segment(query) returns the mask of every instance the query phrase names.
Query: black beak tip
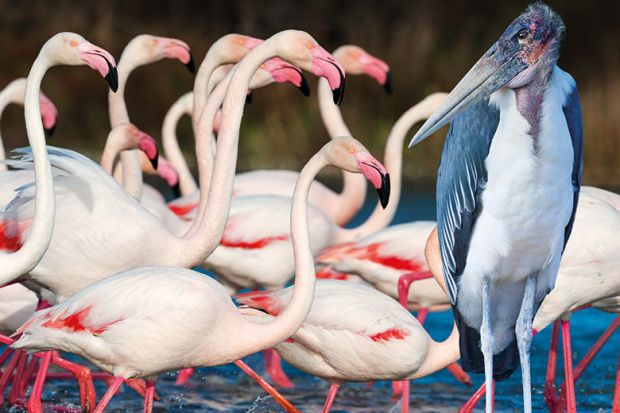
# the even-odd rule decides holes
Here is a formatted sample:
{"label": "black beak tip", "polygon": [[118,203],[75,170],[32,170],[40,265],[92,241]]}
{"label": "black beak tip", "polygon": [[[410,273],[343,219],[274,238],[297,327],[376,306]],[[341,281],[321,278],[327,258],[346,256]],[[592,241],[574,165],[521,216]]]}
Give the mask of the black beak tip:
{"label": "black beak tip", "polygon": [[334,65],[337,69],[339,73],[340,77],[340,83],[339,87],[333,90],[332,89],[333,95],[333,100],[335,105],[340,106],[341,104],[344,96],[345,88],[345,78],[343,72],[335,65]]}
{"label": "black beak tip", "polygon": [[49,139],[53,137],[56,126],[57,125],[55,125],[48,129],[45,129],[45,134],[47,139]]}
{"label": "black beak tip", "polygon": [[158,168],[158,162],[159,156],[157,152],[153,158],[149,158],[149,160],[154,170],[157,170]]}
{"label": "black beak tip", "polygon": [[195,69],[196,71],[194,60],[192,54],[190,50],[189,55],[190,57],[188,62],[185,65],[191,74],[195,74]]}
{"label": "black beak tip", "polygon": [[381,205],[384,209],[387,207],[389,200],[391,189],[390,179],[389,174],[380,176],[382,180],[381,187],[377,189],[378,194]]}
{"label": "black beak tip", "polygon": [[176,184],[171,187],[171,188],[174,198],[178,198],[181,197],[180,183],[178,181]]}
{"label": "black beak tip", "polygon": [[118,75],[117,68],[110,65],[108,65],[109,69],[109,71],[105,78],[110,88],[115,93],[118,89]]}
{"label": "black beak tip", "polygon": [[246,94],[245,103],[249,105],[250,104],[252,104],[253,98],[253,94],[251,90],[250,92]]}
{"label": "black beak tip", "polygon": [[388,95],[391,95],[393,91],[392,79],[392,75],[390,71],[388,71],[386,75],[386,80],[383,86],[383,87],[385,91]]}
{"label": "black beak tip", "polygon": [[310,95],[310,88],[308,83],[305,77],[301,73],[301,83],[299,87],[298,87],[301,92],[304,96],[309,97]]}

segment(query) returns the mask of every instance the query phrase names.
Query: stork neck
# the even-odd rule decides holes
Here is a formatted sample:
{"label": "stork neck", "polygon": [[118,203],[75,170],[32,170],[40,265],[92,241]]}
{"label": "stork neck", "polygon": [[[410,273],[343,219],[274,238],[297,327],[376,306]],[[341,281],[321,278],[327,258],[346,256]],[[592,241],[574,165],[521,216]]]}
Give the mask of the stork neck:
{"label": "stork neck", "polygon": [[539,71],[530,82],[523,86],[515,89],[516,101],[517,109],[530,125],[530,134],[535,141],[539,134],[544,94],[549,82],[553,67],[542,62]]}

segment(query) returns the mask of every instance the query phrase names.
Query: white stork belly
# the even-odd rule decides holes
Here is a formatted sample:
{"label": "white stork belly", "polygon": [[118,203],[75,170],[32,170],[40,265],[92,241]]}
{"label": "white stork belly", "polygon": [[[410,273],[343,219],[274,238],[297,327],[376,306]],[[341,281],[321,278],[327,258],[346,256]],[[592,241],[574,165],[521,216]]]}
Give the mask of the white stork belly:
{"label": "white stork belly", "polygon": [[[530,125],[517,109],[515,92],[510,89],[502,89],[491,95],[491,104],[495,104],[500,110],[500,120],[486,160],[488,180],[482,196],[482,210],[473,231],[465,269],[460,281],[459,306],[468,306],[466,319],[470,325],[479,326],[481,319],[480,309],[471,308],[477,301],[479,307],[483,277],[489,276],[497,294],[491,305],[501,303],[506,294],[522,296],[524,282],[528,275],[539,272],[538,290],[547,291],[553,284],[558,269],[545,271],[550,265],[557,266],[564,242],[564,231],[572,213],[573,201],[572,176],[573,164],[573,151],[572,142],[562,107],[567,95],[566,81],[573,78],[556,68],[545,93],[538,137],[530,137]],[[519,311],[517,307],[508,312]]]}

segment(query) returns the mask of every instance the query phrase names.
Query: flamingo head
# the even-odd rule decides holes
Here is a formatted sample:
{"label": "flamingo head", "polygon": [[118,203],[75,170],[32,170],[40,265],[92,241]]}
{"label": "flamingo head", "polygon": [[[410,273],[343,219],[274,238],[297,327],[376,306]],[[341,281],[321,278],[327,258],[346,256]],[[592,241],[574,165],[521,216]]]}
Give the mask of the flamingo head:
{"label": "flamingo head", "polygon": [[378,193],[381,204],[384,209],[387,205],[389,200],[390,190],[390,179],[389,174],[384,166],[372,156],[366,148],[358,141],[350,137],[337,137],[326,144],[324,148],[329,163],[340,168],[350,172],[363,174],[371,183]]}
{"label": "flamingo head", "polygon": [[49,39],[42,50],[42,54],[52,48],[52,53],[48,53],[48,56],[53,56],[53,63],[57,64],[74,65],[87,65],[98,72],[100,75],[106,79],[111,90],[115,92],[118,88],[118,75],[115,61],[111,54],[105,50],[87,41],[79,34],[68,32],[63,32],[57,34]]}
{"label": "flamingo head", "polygon": [[295,66],[308,71],[317,76],[325,78],[328,82],[333,94],[334,103],[340,105],[343,99],[345,82],[344,69],[342,65],[337,61],[335,57],[328,52],[322,47],[308,34],[302,31],[292,30],[287,30],[276,34],[270,39],[277,40],[277,55]]}
{"label": "flamingo head", "polygon": [[335,50],[333,54],[343,66],[346,73],[355,75],[364,74],[376,80],[379,84],[383,86],[386,93],[391,94],[392,90],[391,74],[389,65],[382,60],[370,54],[360,47],[353,45],[344,45]]}
{"label": "flamingo head", "polygon": [[186,43],[178,39],[155,36],[146,34],[142,34],[137,36],[128,43],[123,53],[131,56],[132,62],[137,65],[153,63],[165,58],[177,60],[187,67],[191,73],[195,73],[195,66],[190,48]]}
{"label": "flamingo head", "polygon": [[55,106],[51,100],[42,92],[40,92],[40,109],[43,127],[48,138],[52,136],[56,125],[57,119],[57,110]]}
{"label": "flamingo head", "polygon": [[172,190],[175,198],[180,196],[179,176],[177,171],[167,159],[160,155],[157,171],[159,176],[166,181],[168,185]]}
{"label": "flamingo head", "polygon": [[265,70],[270,74],[272,81],[279,83],[290,83],[297,87],[305,96],[310,96],[310,90],[307,82],[300,69],[281,59],[276,57],[268,60],[260,67]]}

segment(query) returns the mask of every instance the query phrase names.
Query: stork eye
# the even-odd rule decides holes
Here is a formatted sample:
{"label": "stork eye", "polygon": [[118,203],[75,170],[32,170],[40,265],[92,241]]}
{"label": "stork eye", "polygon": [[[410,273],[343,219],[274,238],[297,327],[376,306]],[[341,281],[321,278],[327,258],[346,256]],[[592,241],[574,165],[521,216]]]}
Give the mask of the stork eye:
{"label": "stork eye", "polygon": [[516,37],[520,42],[525,40],[527,39],[529,35],[529,31],[526,29],[522,29],[517,33]]}

